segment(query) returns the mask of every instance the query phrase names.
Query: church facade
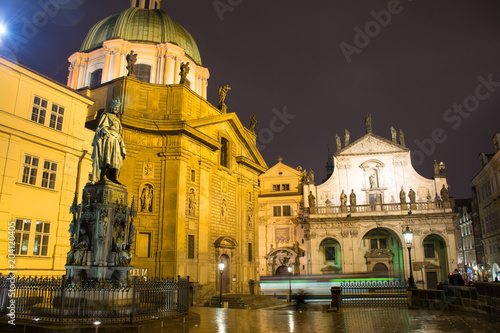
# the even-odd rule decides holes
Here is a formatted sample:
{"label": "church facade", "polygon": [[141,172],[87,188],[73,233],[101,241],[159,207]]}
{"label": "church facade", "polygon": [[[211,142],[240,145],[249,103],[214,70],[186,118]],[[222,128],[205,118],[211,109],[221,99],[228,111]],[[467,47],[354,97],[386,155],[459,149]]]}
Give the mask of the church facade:
{"label": "church facade", "polygon": [[[333,156],[333,169],[327,180],[317,185],[311,172],[297,170],[286,166],[289,176],[295,176],[295,183],[300,184],[297,193],[301,195],[300,203],[295,199],[297,210],[281,223],[293,225],[292,242],[280,245],[280,233],[268,234],[276,222],[269,207],[259,214],[260,228],[268,231],[267,246],[261,246],[261,275],[276,275],[283,271],[283,266],[291,266],[293,274],[329,274],[369,272],[379,273],[398,278],[409,279],[409,257],[403,234],[408,226],[413,233],[412,253],[413,275],[418,287],[434,288],[438,282],[447,280],[448,273],[456,267],[456,241],[453,221],[454,215],[449,197],[444,165],[435,163],[433,179],[427,179],[418,174],[411,165],[410,150],[404,145],[404,135],[391,128],[391,139],[386,139],[373,133],[371,129],[371,120],[367,120],[366,135],[351,143],[347,130],[343,148],[337,135],[337,151]],[[260,177],[262,189],[269,188],[267,181],[275,168],[283,168],[279,163]],[[274,194],[275,203],[293,198],[285,195]],[[267,201],[266,193],[261,192],[259,203]],[[282,246],[281,255],[273,255],[275,248]],[[276,260],[282,264],[275,266]]]}

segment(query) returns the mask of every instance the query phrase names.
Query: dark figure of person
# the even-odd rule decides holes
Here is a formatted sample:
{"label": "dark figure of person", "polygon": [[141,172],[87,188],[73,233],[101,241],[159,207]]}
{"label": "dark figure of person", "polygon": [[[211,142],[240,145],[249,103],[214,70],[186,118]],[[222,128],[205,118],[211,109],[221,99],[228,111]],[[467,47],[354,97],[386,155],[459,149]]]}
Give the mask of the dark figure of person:
{"label": "dark figure of person", "polygon": [[303,290],[300,290],[298,294],[296,296],[296,304],[295,302],[296,311],[305,311],[307,310],[305,300],[305,294]]}
{"label": "dark figure of person", "polygon": [[459,269],[455,269],[453,273],[453,274],[450,275],[449,280],[450,285],[460,286],[464,286],[465,284],[465,283],[461,275],[458,270]]}

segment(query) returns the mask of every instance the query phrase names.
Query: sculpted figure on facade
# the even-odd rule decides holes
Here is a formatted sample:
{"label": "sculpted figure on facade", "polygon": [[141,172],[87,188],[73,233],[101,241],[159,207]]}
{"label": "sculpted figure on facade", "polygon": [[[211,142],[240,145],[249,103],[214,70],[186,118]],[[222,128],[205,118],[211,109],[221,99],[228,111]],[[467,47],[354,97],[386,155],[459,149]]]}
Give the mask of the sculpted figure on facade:
{"label": "sculpted figure on facade", "polygon": [[403,204],[407,203],[406,202],[406,192],[404,190],[403,186],[401,186],[400,197],[400,202]]}
{"label": "sculpted figure on facade", "polygon": [[314,171],[311,169],[313,168],[311,168],[308,174],[308,180],[309,184],[314,184]]}
{"label": "sculpted figure on facade", "polygon": [[81,227],[80,229],[80,233],[78,241],[74,248],[74,258],[73,263],[76,265],[81,265],[85,264],[86,258],[87,253],[90,245],[90,241],[85,229],[85,228]]}
{"label": "sculpted figure on facade", "polygon": [[196,201],[196,196],[195,191],[194,189],[190,189],[188,197],[188,209],[189,215],[195,215]]}
{"label": "sculpted figure on facade", "polygon": [[415,203],[416,201],[416,194],[415,192],[411,187],[408,193],[408,195],[410,202],[411,203]]}
{"label": "sculpted figure on facade", "polygon": [[402,130],[400,130],[399,133],[399,144],[405,147],[406,147],[405,142],[404,134]]}
{"label": "sculpted figure on facade", "polygon": [[347,196],[344,192],[344,191],[343,189],[340,196],[341,206],[346,206],[347,202]]}
{"label": "sculpted figure on facade", "polygon": [[255,117],[255,115],[251,115],[250,118],[250,124],[249,129],[250,131],[254,131],[255,127],[257,123],[257,121]]}
{"label": "sculpted figure on facade", "polygon": [[221,86],[219,89],[219,101],[218,106],[219,110],[224,111],[225,111],[225,100],[228,92],[231,88],[230,89],[229,85],[224,85],[226,86]]}
{"label": "sculpted figure on facade", "polygon": [[118,183],[118,177],[123,164],[123,160],[126,154],[124,141],[122,135],[122,125],[117,115],[119,111],[121,103],[119,98],[112,100],[110,111],[103,114],[96,130],[92,145],[93,147],[92,157],[93,163],[93,182],[104,181],[108,179],[114,182]]}
{"label": "sculpted figure on facade", "polygon": [[140,202],[140,211],[143,212],[152,212],[153,210],[153,196],[154,198],[153,187],[149,184],[145,184],[142,189],[139,200]]}
{"label": "sculpted figure on facade", "polygon": [[341,149],[341,142],[340,138],[338,134],[337,135],[336,133],[335,138],[336,143],[337,151],[340,151]]}
{"label": "sculpted figure on facade", "polygon": [[371,188],[375,188],[379,187],[377,185],[377,179],[376,172],[375,172],[369,176],[370,189]]}
{"label": "sculpted figure on facade", "polygon": [[315,201],[315,197],[312,193],[312,191],[310,191],[310,194],[308,196],[309,203],[309,207],[314,207],[316,206]]}
{"label": "sculpted figure on facade", "polygon": [[128,70],[128,76],[134,76],[135,74],[135,64],[137,61],[137,53],[134,53],[133,49],[132,51],[131,49],[131,53],[126,56],[127,65],[126,69]]}
{"label": "sculpted figure on facade", "polygon": [[99,238],[106,238],[107,228],[107,227],[109,220],[107,216],[107,212],[104,210],[102,210],[100,214],[99,234]]}
{"label": "sculpted figure on facade", "polygon": [[442,188],[440,192],[442,200],[444,201],[448,201],[449,199],[449,194],[448,190],[444,184],[443,184]]}
{"label": "sculpted figure on facade", "polygon": [[344,138],[344,142],[345,146],[348,146],[350,141],[350,132],[346,129],[345,128]]}
{"label": "sculpted figure on facade", "polygon": [[371,133],[372,133],[372,122],[371,113],[368,113],[365,117],[366,134]]}
{"label": "sculpted figure on facade", "polygon": [[396,129],[392,126],[391,125],[390,129],[392,141],[393,143],[397,143],[397,133]]}
{"label": "sculpted figure on facade", "polygon": [[354,191],[354,189],[352,189],[350,196],[350,205],[352,206],[356,206],[357,202],[356,195]]}
{"label": "sculpted figure on facade", "polygon": [[179,84],[187,84],[187,82],[186,78],[190,70],[189,63],[190,62],[184,63],[183,61],[180,66],[180,71],[179,76],[180,74],[180,80]]}

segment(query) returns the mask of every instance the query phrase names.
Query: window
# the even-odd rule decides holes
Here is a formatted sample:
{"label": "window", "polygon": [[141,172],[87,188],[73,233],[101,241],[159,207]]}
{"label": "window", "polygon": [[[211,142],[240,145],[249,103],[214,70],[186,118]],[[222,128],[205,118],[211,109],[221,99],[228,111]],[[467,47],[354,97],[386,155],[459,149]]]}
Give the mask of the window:
{"label": "window", "polygon": [[31,220],[17,219],[15,229],[15,253],[19,255],[28,255],[29,242],[31,226]]}
{"label": "window", "polygon": [[325,260],[330,261],[335,261],[335,247],[325,247]]}
{"label": "window", "polygon": [[429,243],[425,244],[424,245],[424,254],[425,258],[435,258],[434,245],[435,244]]}
{"label": "window", "polygon": [[281,216],[281,206],[274,206],[273,209],[273,216]]}
{"label": "window", "polygon": [[286,206],[281,207],[283,208],[283,216],[291,216],[291,206],[288,205]]}
{"label": "window", "polygon": [[54,189],[55,187],[55,183],[57,168],[57,163],[46,161],[44,161],[44,165],[42,177],[42,181],[41,186],[45,188]]}
{"label": "window", "polygon": [[29,155],[25,155],[25,160],[23,166],[23,172],[22,183],[33,185],[36,185],[36,180],[38,167],[39,159],[35,157]]}
{"label": "window", "polygon": [[252,262],[253,260],[253,254],[252,243],[248,243],[248,262]]}
{"label": "window", "polygon": [[92,88],[97,86],[101,84],[102,78],[102,74],[103,70],[101,69],[97,69],[91,73],[89,86]]}
{"label": "window", "polygon": [[378,239],[370,239],[370,248],[373,249],[385,249],[387,246],[387,241],[385,238],[382,238]]}
{"label": "window", "polygon": [[37,221],[36,223],[33,253],[34,256],[47,256],[48,254],[49,241],[50,229],[50,223]]}
{"label": "window", "polygon": [[191,175],[190,179],[191,177],[191,182],[195,182],[196,180],[196,174],[195,170],[191,170]]}
{"label": "window", "polygon": [[273,185],[273,191],[280,191],[281,189],[281,185]]}
{"label": "window", "polygon": [[45,120],[48,102],[46,102],[48,101],[37,96],[34,97],[34,98],[32,110],[31,120],[38,123],[43,125],[45,124]]}
{"label": "window", "polygon": [[221,147],[220,160],[220,164],[225,167],[229,168],[229,142],[226,138],[222,137],[221,140]]}
{"label": "window", "polygon": [[285,191],[289,191],[290,189],[290,185],[288,184],[282,184],[282,190]]}
{"label": "window", "polygon": [[[48,256],[50,229],[50,223],[37,221],[33,231],[32,225],[32,221],[27,219],[16,219],[15,232],[15,253],[19,255]],[[33,239],[33,244],[29,243],[31,239]],[[34,237],[32,238],[32,233],[34,233]]]}
{"label": "window", "polygon": [[188,235],[188,259],[194,259],[195,257],[195,239],[194,235]]}
{"label": "window", "polygon": [[151,66],[144,64],[139,64],[135,65],[135,75],[137,79],[143,82],[149,83],[150,82],[151,70]]}

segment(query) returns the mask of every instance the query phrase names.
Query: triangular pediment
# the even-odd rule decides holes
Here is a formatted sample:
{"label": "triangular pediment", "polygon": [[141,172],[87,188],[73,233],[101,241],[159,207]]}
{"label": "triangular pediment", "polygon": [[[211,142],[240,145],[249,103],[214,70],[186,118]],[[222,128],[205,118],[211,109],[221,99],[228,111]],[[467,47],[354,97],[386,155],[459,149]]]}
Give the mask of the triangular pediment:
{"label": "triangular pediment", "polygon": [[278,177],[282,178],[291,177],[295,178],[297,177],[301,177],[302,175],[302,171],[300,171],[281,162],[280,158],[279,162],[267,170],[265,174],[261,175],[261,179],[271,178]]}
{"label": "triangular pediment", "polygon": [[335,156],[361,155],[376,154],[398,153],[402,153],[409,152],[409,149],[401,145],[381,137],[372,133],[369,133],[345,147],[336,153]]}

